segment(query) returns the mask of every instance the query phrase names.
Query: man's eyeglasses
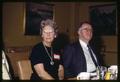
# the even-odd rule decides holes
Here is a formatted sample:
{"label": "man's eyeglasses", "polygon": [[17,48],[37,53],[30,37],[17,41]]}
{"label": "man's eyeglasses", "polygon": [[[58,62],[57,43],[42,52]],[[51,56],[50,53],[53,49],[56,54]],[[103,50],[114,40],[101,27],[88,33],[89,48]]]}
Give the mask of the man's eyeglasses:
{"label": "man's eyeglasses", "polygon": [[89,31],[93,32],[93,29],[85,28],[81,29],[82,30]]}

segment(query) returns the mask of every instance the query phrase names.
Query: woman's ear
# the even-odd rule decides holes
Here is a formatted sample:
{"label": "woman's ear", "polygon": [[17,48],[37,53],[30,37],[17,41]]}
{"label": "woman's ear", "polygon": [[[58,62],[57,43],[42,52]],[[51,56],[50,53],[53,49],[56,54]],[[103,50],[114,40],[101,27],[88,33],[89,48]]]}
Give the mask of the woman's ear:
{"label": "woman's ear", "polygon": [[55,34],[54,37],[55,38],[58,36]]}
{"label": "woman's ear", "polygon": [[53,37],[56,38],[56,35]]}

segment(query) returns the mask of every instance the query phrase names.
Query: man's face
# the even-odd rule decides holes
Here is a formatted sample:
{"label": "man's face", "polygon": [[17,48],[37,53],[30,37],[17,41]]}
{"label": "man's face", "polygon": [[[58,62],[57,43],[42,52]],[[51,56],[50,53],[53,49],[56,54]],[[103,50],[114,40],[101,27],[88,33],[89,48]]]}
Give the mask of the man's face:
{"label": "man's face", "polygon": [[86,23],[84,23],[81,28],[79,28],[78,32],[79,38],[86,42],[89,42],[91,40],[92,36],[92,32],[93,30],[91,25]]}

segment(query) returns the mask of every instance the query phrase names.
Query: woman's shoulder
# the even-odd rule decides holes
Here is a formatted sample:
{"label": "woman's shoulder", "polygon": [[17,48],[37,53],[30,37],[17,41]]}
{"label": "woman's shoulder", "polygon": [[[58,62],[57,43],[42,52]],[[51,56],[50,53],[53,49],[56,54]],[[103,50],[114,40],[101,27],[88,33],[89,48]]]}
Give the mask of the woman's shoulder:
{"label": "woman's shoulder", "polygon": [[31,51],[31,54],[35,54],[40,53],[43,49],[41,41],[40,43],[38,43],[35,45],[33,47]]}
{"label": "woman's shoulder", "polygon": [[42,47],[43,43],[42,45],[42,42],[38,43],[33,46],[33,49],[37,49]]}

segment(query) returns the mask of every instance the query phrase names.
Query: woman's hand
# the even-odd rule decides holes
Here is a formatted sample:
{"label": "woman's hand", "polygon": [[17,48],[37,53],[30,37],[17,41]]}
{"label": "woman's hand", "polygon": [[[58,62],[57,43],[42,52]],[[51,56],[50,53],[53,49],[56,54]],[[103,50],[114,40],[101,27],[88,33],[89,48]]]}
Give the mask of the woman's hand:
{"label": "woman's hand", "polygon": [[63,80],[64,78],[64,69],[62,65],[59,65],[58,74],[59,80]]}
{"label": "woman's hand", "polygon": [[45,71],[44,66],[43,64],[36,64],[34,67],[39,77],[43,80],[54,80],[54,78],[49,74],[47,73],[49,72]]}

